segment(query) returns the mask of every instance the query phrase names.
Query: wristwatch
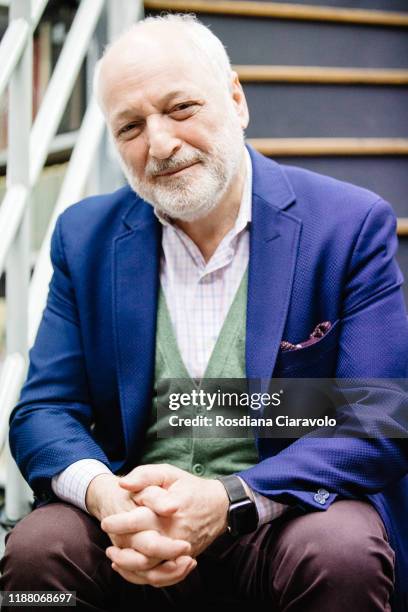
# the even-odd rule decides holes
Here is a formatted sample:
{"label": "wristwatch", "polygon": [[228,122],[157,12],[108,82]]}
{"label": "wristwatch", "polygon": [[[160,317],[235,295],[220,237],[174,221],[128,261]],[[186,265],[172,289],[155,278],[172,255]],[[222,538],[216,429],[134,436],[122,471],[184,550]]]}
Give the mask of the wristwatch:
{"label": "wristwatch", "polygon": [[218,477],[225,488],[229,498],[230,503],[228,513],[228,531],[233,535],[243,535],[256,530],[258,525],[258,514],[256,506],[254,502],[248,495],[239,477],[234,475]]}

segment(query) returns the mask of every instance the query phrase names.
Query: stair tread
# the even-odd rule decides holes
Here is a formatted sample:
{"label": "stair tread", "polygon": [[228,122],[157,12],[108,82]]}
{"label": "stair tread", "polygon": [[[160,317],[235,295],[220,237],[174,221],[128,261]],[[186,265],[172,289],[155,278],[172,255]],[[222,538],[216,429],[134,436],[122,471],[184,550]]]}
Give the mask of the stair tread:
{"label": "stair tread", "polygon": [[363,9],[301,4],[288,4],[280,2],[263,2],[248,0],[145,0],[144,5],[146,10],[167,10],[190,11],[200,13],[210,13],[284,19],[340,22],[354,24],[402,27],[408,27],[408,14],[396,11],[384,11],[376,9]]}
{"label": "stair tread", "polygon": [[247,140],[254,148],[268,155],[297,155],[301,156],[306,155],[408,155],[408,138],[337,138],[323,137],[321,138],[251,138]]}
{"label": "stair tread", "polygon": [[343,67],[304,66],[284,65],[234,64],[233,68],[238,74],[240,79],[244,82],[256,81],[277,82],[322,83],[355,84],[392,85],[408,85],[408,70],[389,68],[365,68]]}

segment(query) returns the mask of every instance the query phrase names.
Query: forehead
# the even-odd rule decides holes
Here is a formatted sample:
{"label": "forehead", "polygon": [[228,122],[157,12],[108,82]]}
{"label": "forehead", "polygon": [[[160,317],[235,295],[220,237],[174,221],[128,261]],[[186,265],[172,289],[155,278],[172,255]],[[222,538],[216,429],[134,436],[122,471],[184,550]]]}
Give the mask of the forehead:
{"label": "forehead", "polygon": [[101,93],[105,108],[110,119],[116,118],[119,114],[127,110],[129,106],[141,109],[150,105],[157,106],[164,104],[174,98],[182,96],[201,97],[208,97],[217,89],[214,74],[210,65],[205,62],[190,46],[177,43],[173,45],[161,44],[156,41],[146,40],[144,45],[141,40],[136,43],[112,50],[102,63],[100,78]]}

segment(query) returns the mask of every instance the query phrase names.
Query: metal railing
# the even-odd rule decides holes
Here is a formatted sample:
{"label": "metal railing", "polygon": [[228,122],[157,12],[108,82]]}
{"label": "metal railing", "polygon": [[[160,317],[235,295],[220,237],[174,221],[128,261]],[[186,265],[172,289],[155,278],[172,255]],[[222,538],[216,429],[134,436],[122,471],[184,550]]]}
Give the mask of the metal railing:
{"label": "metal railing", "polygon": [[[8,89],[8,139],[6,192],[0,207],[0,273],[6,272],[6,358],[2,368],[0,382],[0,451],[8,454],[5,487],[6,496],[3,519],[6,523],[16,521],[29,511],[31,493],[9,453],[7,438],[9,415],[17,400],[26,374],[29,348],[34,341],[45,303],[51,272],[49,257],[50,240],[57,216],[70,204],[82,198],[86,187],[91,180],[93,189],[98,191],[98,176],[104,176],[104,189],[107,175],[117,182],[118,174],[114,167],[102,116],[88,86],[88,104],[46,234],[30,281],[30,201],[33,188],[39,178],[77,77],[85,60],[90,71],[105,44],[133,21],[138,19],[142,10],[141,2],[122,0],[81,0],[33,125],[31,125],[33,56],[33,33],[42,16],[48,0],[9,0],[9,24],[0,44],[0,97]],[[110,184],[112,190],[118,184]]]}

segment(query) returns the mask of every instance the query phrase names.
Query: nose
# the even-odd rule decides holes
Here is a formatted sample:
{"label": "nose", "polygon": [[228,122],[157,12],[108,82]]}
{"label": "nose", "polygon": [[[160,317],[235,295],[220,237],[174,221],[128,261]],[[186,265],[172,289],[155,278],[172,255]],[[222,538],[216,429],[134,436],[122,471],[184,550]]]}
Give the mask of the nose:
{"label": "nose", "polygon": [[149,155],[154,158],[162,160],[169,158],[180,149],[182,145],[182,141],[176,137],[172,128],[169,124],[169,118],[165,117],[162,118],[155,116],[153,117],[149,117],[148,125],[146,127],[148,133]]}

